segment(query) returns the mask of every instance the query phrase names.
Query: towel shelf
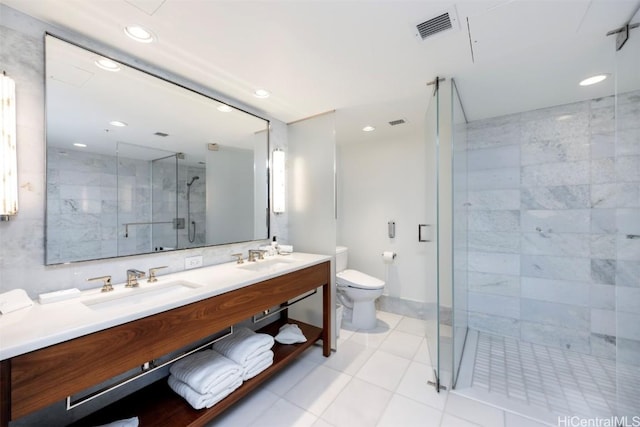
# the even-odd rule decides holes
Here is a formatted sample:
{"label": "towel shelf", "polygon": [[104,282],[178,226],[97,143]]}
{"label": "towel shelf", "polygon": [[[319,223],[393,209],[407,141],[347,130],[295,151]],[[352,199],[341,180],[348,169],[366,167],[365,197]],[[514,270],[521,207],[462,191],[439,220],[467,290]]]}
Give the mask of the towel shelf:
{"label": "towel shelf", "polygon": [[[149,427],[188,426],[192,427],[205,425],[248,394],[257,388],[266,380],[285,367],[307,349],[312,346],[322,337],[322,329],[300,322],[289,320],[289,323],[297,323],[308,340],[304,343],[289,345],[275,344],[273,348],[274,354],[274,364],[253,378],[243,383],[238,389],[209,409],[195,410],[183,399],[172,391],[166,383],[166,379],[160,380],[133,394],[73,424],[68,427],[86,427],[106,424],[115,420],[130,418],[137,415],[141,426]],[[284,322],[278,321],[257,331],[273,335],[277,333],[279,328]]]}

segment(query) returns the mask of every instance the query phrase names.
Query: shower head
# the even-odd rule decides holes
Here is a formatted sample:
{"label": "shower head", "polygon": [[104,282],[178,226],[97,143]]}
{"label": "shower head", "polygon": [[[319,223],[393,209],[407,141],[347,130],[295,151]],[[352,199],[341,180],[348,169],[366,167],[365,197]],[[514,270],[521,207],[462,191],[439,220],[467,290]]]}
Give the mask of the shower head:
{"label": "shower head", "polygon": [[194,176],[188,184],[187,182],[187,186],[191,186],[192,185],[194,181],[199,179],[199,176]]}

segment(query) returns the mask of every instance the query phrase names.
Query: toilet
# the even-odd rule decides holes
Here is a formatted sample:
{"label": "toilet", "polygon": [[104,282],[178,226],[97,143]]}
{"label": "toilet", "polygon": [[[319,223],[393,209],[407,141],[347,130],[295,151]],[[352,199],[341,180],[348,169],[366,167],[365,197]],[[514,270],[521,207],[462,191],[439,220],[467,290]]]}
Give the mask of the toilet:
{"label": "toilet", "polygon": [[[336,249],[336,284],[337,296],[341,303],[348,309],[345,313],[345,320],[351,323],[354,328],[367,330],[375,328],[377,324],[375,300],[382,295],[385,282],[356,270],[347,269],[348,248],[343,246],[338,246]],[[348,313],[352,313],[350,317]]]}

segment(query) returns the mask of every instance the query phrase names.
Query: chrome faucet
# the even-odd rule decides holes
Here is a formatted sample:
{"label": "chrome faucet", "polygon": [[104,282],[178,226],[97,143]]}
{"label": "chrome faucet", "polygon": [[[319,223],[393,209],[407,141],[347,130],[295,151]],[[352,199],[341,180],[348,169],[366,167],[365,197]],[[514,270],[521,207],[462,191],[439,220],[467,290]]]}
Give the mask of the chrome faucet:
{"label": "chrome faucet", "polygon": [[[262,250],[250,249],[248,252],[248,261],[250,262],[254,262],[258,260],[256,259],[264,259],[264,252],[266,252]],[[258,256],[258,258],[255,257]]]}
{"label": "chrome faucet", "polygon": [[145,272],[139,270],[133,269],[128,269],[127,272],[127,283],[124,287],[130,288],[139,286],[139,284],[137,280],[139,278],[144,278],[145,276]]}

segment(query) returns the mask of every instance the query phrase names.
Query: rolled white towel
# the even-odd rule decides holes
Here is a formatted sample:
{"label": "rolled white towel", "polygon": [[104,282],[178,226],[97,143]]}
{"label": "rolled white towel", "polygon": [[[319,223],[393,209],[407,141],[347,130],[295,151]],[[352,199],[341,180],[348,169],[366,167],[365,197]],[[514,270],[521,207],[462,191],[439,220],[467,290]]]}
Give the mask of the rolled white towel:
{"label": "rolled white towel", "polygon": [[254,358],[251,361],[244,369],[243,375],[243,379],[245,381],[254,377],[260,373],[273,364],[274,355],[273,351],[269,350]]}
{"label": "rolled white towel", "polygon": [[242,378],[238,377],[234,382],[230,384],[225,388],[213,393],[209,393],[203,394],[199,393],[193,389],[187,384],[180,381],[171,374],[168,378],[168,383],[172,390],[182,397],[195,409],[209,408],[211,407],[226,397],[239,387],[242,385]]}
{"label": "rolled white towel", "polygon": [[98,426],[96,427],[138,427],[139,423],[139,421],[138,417],[134,417],[132,418],[116,421],[106,424]]}
{"label": "rolled white towel", "polygon": [[297,324],[287,324],[280,327],[279,332],[275,337],[275,341],[282,344],[287,344],[302,343],[308,341]]}
{"label": "rolled white towel", "polygon": [[243,372],[243,367],[215,351],[211,350],[204,350],[192,354],[174,363],[170,368],[170,373],[177,379],[182,382],[187,384],[198,393],[204,394],[214,392],[220,389],[224,389],[230,384],[234,383],[236,379],[242,376]]}
{"label": "rolled white towel", "polygon": [[254,358],[271,349],[274,344],[274,338],[270,335],[261,333],[257,333],[247,328],[241,327],[236,329],[232,335],[213,344],[213,350],[217,351],[221,354],[236,362],[244,367]]}

